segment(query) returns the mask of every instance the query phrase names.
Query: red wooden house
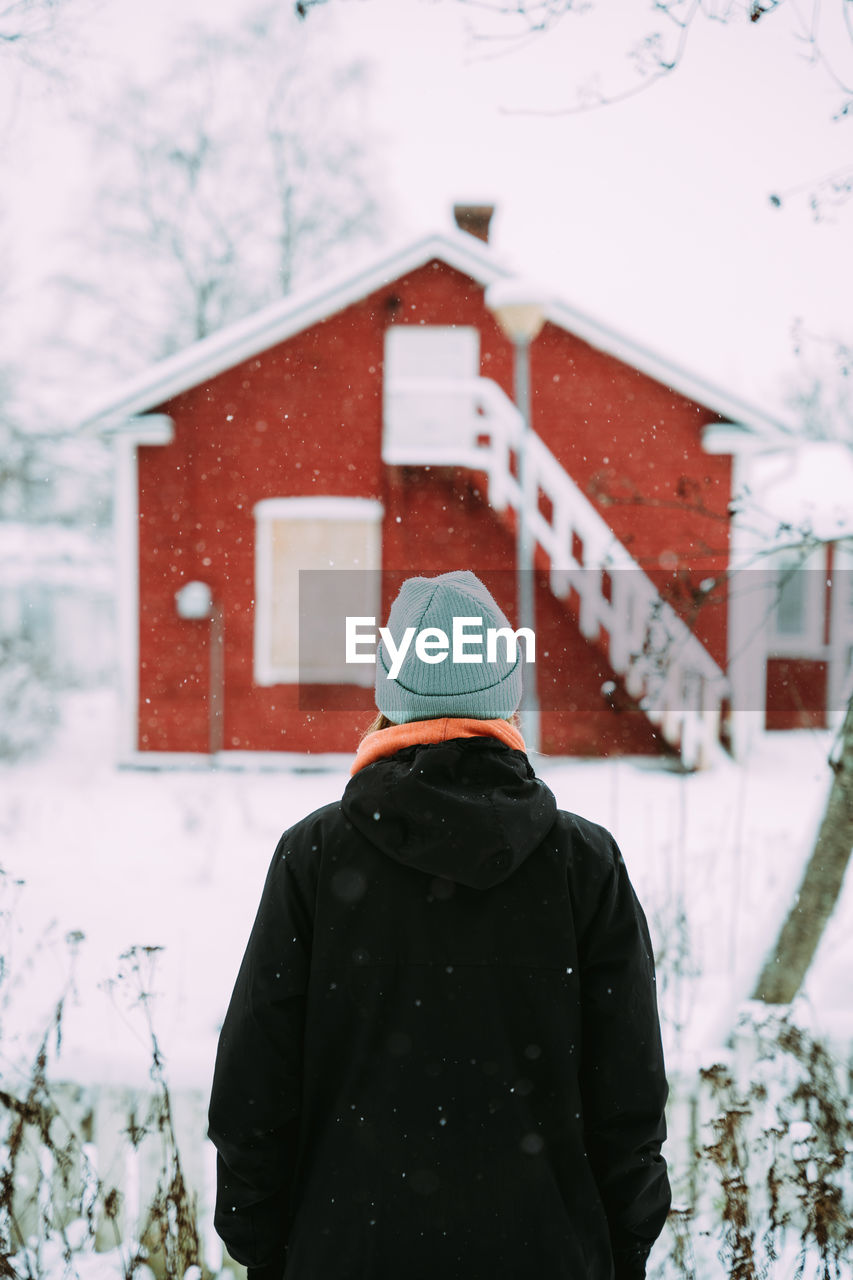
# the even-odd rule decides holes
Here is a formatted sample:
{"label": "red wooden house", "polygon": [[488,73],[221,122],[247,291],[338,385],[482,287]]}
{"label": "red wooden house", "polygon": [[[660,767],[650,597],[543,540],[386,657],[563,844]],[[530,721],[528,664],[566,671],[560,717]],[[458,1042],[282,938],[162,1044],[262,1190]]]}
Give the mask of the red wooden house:
{"label": "red wooden house", "polygon": [[[125,755],[151,761],[209,753],[349,753],[372,714],[372,674],[363,666],[344,671],[333,639],[299,640],[299,570],[360,571],[359,606],[382,622],[402,577],[470,567],[483,578],[513,618],[519,419],[512,401],[513,351],[484,303],[485,287],[507,274],[486,242],[456,229],[417,242],[255,314],[152,368],[87,419],[88,425],[115,430],[120,443],[118,532]],[[743,632],[725,581],[738,531],[732,519],[733,452],[780,429],[772,419],[556,301],[531,351],[530,518],[536,542],[537,681],[542,703],[542,750],[565,754],[680,753],[688,765],[706,759],[736,711],[782,724],[821,720],[840,675],[829,675],[829,633],[812,636],[812,650],[781,645],[782,674],[766,631],[740,682],[733,678],[731,636]]]}

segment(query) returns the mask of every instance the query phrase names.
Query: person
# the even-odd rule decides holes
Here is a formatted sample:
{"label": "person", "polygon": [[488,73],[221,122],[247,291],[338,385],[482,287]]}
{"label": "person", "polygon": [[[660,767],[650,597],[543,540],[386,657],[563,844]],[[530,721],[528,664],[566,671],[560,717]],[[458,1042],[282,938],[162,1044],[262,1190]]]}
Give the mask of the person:
{"label": "person", "polygon": [[215,1225],[233,1258],[249,1267],[249,1280],[562,1280],[639,1280],[668,1213],[670,1194],[663,1145],[667,1091],[648,929],[619,850],[608,831],[570,812],[559,811],[553,793],[534,773],[513,720],[521,697],[521,654],[499,641],[492,663],[440,661],[436,630],[451,635],[453,619],[477,617],[496,630],[509,625],[489,592],[471,572],[406,580],[390,612],[388,631],[398,650],[407,628],[429,631],[436,648],[411,643],[396,677],[384,638],[377,654],[376,700],[381,719],[362,741],[342,799],[317,811],[284,832],[274,856],[221,1033],[211,1094],[209,1134],[219,1153]]}

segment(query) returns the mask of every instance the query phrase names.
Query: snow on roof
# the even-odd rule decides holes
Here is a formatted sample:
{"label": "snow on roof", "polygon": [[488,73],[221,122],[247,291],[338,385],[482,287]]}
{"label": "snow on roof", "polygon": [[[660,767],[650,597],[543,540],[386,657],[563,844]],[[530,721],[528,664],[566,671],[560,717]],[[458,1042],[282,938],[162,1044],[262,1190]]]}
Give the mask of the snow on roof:
{"label": "snow on roof", "polygon": [[786,450],[758,455],[752,461],[749,478],[750,508],[754,525],[759,520],[766,536],[775,541],[790,541],[790,531],[807,534],[823,542],[853,536],[853,448],[836,441],[808,441]]}
{"label": "snow on roof", "polygon": [[[85,430],[117,430],[130,418],[164,404],[172,398],[329,317],[436,258],[470,277],[484,287],[514,275],[491,248],[472,236],[456,229],[426,236],[373,257],[354,270],[350,267],[295,293],[203,339],[135,376],[91,408],[78,425]],[[620,334],[603,323],[557,299],[546,306],[547,320],[718,414],[761,434],[786,428],[769,415]]]}

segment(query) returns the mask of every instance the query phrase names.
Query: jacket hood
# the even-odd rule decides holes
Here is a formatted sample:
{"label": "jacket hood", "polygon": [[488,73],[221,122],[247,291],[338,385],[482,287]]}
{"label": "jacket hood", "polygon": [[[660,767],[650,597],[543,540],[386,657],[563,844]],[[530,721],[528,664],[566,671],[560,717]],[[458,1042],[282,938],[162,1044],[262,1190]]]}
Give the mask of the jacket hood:
{"label": "jacket hood", "polygon": [[411,746],[361,769],[348,783],[342,799],[342,812],[357,831],[382,853],[407,866],[475,888],[486,889],[509,878],[546,836],[555,822],[557,807],[552,791],[534,774],[526,755],[489,737],[455,739],[435,744]]}

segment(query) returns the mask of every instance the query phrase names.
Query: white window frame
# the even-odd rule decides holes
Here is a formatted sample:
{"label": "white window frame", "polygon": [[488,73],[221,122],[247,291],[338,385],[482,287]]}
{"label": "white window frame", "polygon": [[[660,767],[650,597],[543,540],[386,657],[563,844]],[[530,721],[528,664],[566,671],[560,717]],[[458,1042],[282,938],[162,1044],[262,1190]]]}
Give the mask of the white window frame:
{"label": "white window frame", "polygon": [[[365,664],[346,666],[333,672],[325,669],[314,672],[301,663],[295,666],[276,666],[271,659],[273,644],[273,609],[272,590],[273,556],[272,535],[275,522],[279,520],[315,522],[320,521],[364,521],[367,526],[371,563],[363,567],[375,572],[377,588],[376,613],[380,608],[379,590],[381,562],[381,537],[384,508],[378,500],[360,497],[303,496],[299,497],[265,499],[255,504],[254,684],[264,687],[308,681],[313,683],[373,685],[375,675],[373,667]],[[307,570],[318,566],[306,565]]]}
{"label": "white window frame", "polygon": [[[769,563],[774,570],[772,588],[772,606],[768,623],[769,653],[773,656],[798,657],[808,659],[822,659],[826,657],[825,629],[826,625],[826,591],[825,582],[826,552],[824,547],[818,547],[804,558],[796,551],[775,553]],[[798,632],[783,632],[778,629],[779,586],[783,575],[789,570],[804,573],[804,589],[803,625]]]}

